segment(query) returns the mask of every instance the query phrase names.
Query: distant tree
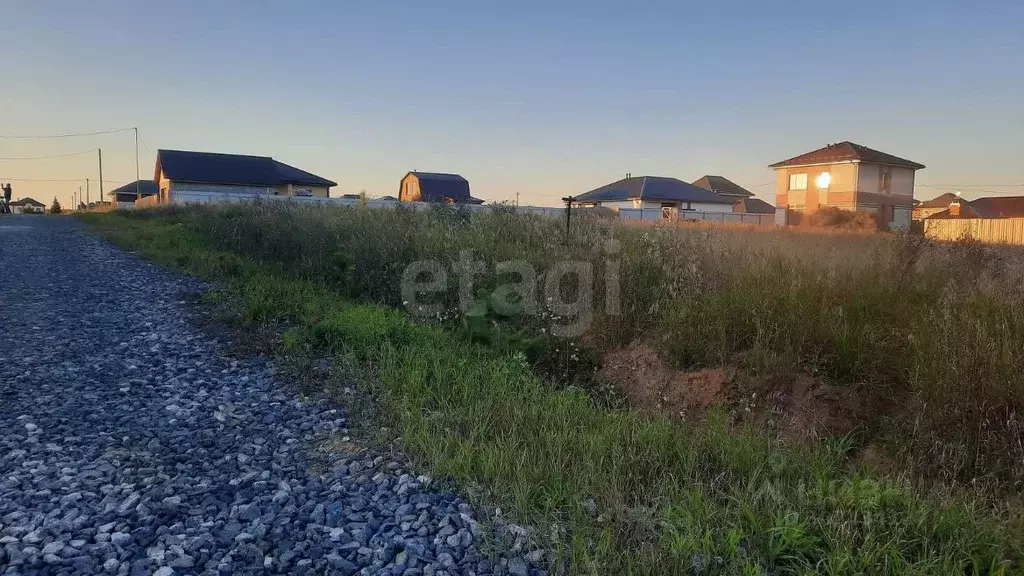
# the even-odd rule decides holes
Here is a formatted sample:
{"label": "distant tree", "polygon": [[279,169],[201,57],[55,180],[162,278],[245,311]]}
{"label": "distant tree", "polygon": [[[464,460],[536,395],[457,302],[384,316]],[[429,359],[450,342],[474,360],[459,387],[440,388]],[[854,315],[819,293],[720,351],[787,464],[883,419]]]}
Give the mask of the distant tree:
{"label": "distant tree", "polygon": [[58,200],[55,197],[51,205],[50,210],[51,214],[60,214],[62,211],[62,207]]}

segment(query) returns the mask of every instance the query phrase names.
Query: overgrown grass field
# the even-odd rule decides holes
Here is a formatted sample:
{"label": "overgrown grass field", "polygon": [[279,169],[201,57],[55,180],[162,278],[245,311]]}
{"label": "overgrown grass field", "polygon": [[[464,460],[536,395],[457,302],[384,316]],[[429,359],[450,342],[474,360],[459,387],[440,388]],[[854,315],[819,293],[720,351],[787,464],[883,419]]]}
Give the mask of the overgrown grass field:
{"label": "overgrown grass field", "polygon": [[[464,486],[480,486],[519,521],[537,526],[571,574],[719,573],[724,574],[1010,574],[1021,570],[1020,482],[1024,477],[1021,418],[1024,397],[1024,256],[1018,250],[967,244],[936,245],[915,237],[779,230],[634,228],[594,218],[579,218],[567,237],[562,221],[503,210],[471,216],[449,208],[426,212],[293,206],[278,203],[145,211],[87,217],[110,238],[149,257],[215,280],[241,298],[247,322],[285,322],[281,351],[317,350],[373,371],[382,417],[404,449],[423,466]],[[637,341],[652,345],[670,365],[682,369],[728,366],[765,380],[797,373],[855,391],[872,410],[855,435],[809,441],[788,441],[755,421],[731,418],[728,405],[685,423],[668,415],[609,405],[588,386],[604,352]],[[569,320],[542,306],[537,315],[505,317],[487,304],[503,280],[493,272],[498,261],[524,261],[542,272],[568,260],[592,262],[594,295],[607,295],[609,278],[617,276],[618,312],[598,302],[588,331],[572,341],[551,336],[551,328]],[[476,315],[460,313],[458,286],[436,296],[442,310],[432,322],[412,319],[404,311],[399,279],[412,261],[432,260],[454,264],[465,249],[486,264],[472,294]],[[869,443],[882,447],[899,466],[883,474],[858,468],[855,454]]]}

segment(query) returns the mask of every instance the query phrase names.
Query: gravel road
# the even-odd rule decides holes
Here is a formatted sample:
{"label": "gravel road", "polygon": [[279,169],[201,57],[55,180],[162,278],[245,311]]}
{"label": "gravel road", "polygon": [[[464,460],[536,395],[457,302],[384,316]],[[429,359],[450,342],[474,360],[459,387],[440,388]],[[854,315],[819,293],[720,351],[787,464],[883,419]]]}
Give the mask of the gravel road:
{"label": "gravel road", "polygon": [[70,217],[0,216],[0,574],[109,574],[113,575],[230,574],[386,574],[401,575],[540,574],[526,559],[510,552],[490,561],[476,550],[482,531],[470,507],[453,494],[430,489],[426,478],[399,473],[401,462],[371,453],[331,455],[323,467],[310,465],[311,444],[326,435],[347,433],[346,412],[323,402],[305,402],[275,379],[271,363],[264,357],[235,362],[221,356],[222,344],[189,321],[187,295],[203,288],[198,282],[158,268],[89,235]]}

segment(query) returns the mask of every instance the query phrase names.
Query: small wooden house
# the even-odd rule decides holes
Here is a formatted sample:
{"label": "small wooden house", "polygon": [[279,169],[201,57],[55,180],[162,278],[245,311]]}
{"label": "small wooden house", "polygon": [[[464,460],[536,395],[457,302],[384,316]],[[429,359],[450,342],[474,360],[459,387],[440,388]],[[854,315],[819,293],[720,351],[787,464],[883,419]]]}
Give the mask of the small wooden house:
{"label": "small wooden house", "polygon": [[399,200],[405,202],[435,202],[480,204],[484,201],[471,197],[469,182],[459,174],[433,173],[411,171],[406,174],[400,181]]}

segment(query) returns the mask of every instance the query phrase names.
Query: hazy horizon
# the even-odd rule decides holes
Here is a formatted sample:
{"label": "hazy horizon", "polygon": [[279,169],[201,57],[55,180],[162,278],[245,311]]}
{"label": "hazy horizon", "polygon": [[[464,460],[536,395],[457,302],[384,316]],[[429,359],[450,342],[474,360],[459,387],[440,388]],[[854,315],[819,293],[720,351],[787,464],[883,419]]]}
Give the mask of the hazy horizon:
{"label": "hazy horizon", "polygon": [[[469,178],[474,195],[489,201],[513,200],[519,191],[521,204],[557,205],[562,195],[582,193],[631,173],[694,180],[705,174],[723,175],[774,203],[773,174],[766,165],[834,142],[849,140],[928,165],[918,176],[917,199],[927,199],[956,188],[967,197],[1023,192],[1024,79],[1018,71],[1024,59],[1024,4],[1007,2],[973,5],[861,2],[854,6],[799,2],[776,5],[724,2],[687,6],[669,2],[622,5],[606,2],[526,2],[496,6],[462,0],[436,3],[273,2],[258,8],[241,1],[154,3],[118,1],[92,3],[12,1],[0,8],[3,45],[0,136],[72,133],[140,127],[140,176],[151,179],[157,148],[267,155],[339,182],[333,193],[396,194],[399,180],[408,170],[456,172]],[[103,147],[105,190],[135,179],[134,138],[130,131],[91,137],[45,140],[0,139],[0,182],[12,182],[15,198],[70,201],[72,191],[91,177],[94,201],[99,193],[95,149]],[[9,159],[79,153],[83,155],[37,160]]]}

